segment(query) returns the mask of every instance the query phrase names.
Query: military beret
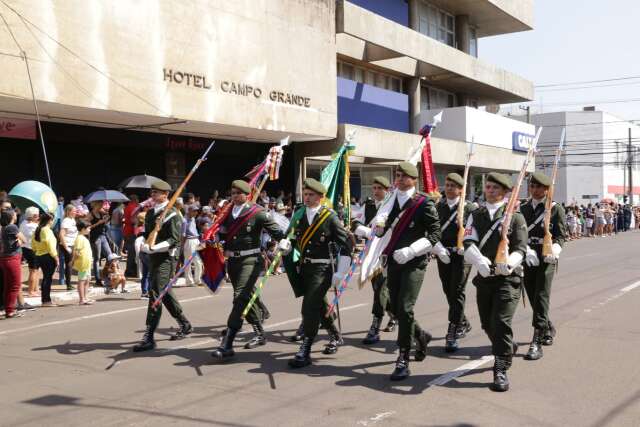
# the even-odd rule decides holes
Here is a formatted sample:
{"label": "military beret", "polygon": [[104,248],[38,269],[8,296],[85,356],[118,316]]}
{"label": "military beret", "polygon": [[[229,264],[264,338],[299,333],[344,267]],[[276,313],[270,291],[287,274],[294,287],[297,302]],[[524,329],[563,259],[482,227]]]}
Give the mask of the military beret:
{"label": "military beret", "polygon": [[166,182],[160,179],[158,179],[151,184],[151,188],[152,190],[165,191],[171,191],[171,185]]}
{"label": "military beret", "polygon": [[388,179],[383,176],[375,176],[373,180],[374,183],[377,183],[386,188],[388,188],[390,187],[390,183]]}
{"label": "military beret", "polygon": [[418,171],[416,166],[408,162],[402,162],[398,164],[398,170],[399,170],[406,175],[407,175],[413,178],[418,178]]}
{"label": "military beret", "polygon": [[541,172],[535,172],[530,175],[530,180],[531,182],[535,182],[544,186],[549,187],[551,184],[551,178]]}
{"label": "military beret", "polygon": [[461,176],[457,173],[450,173],[446,176],[446,180],[452,181],[453,182],[461,187],[465,186],[464,185],[464,180],[462,176]]}
{"label": "military beret", "polygon": [[486,177],[487,181],[490,181],[498,184],[505,188],[506,190],[510,190],[513,188],[513,184],[511,179],[509,176],[499,173],[495,172],[491,172]]}
{"label": "military beret", "polygon": [[309,189],[315,192],[323,195],[325,194],[327,190],[325,186],[320,182],[312,178],[306,178],[304,181],[304,187],[305,189]]}
{"label": "military beret", "polygon": [[237,189],[246,194],[250,194],[251,190],[250,186],[246,181],[242,180],[234,180],[231,185],[231,187]]}

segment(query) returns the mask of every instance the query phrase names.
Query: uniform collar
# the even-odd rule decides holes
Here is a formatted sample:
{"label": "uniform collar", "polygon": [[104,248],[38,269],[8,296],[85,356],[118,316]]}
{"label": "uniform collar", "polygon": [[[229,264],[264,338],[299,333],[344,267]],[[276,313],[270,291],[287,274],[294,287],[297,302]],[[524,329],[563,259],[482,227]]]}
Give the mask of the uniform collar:
{"label": "uniform collar", "polygon": [[409,199],[414,195],[416,190],[415,187],[413,187],[405,191],[402,191],[398,190],[397,195],[398,205],[399,203],[400,208],[402,208]]}
{"label": "uniform collar", "polygon": [[460,199],[460,197],[459,196],[454,199],[446,199],[446,203],[449,207],[450,209],[452,208],[459,203]]}
{"label": "uniform collar", "polygon": [[166,201],[160,204],[156,204],[154,207],[154,213],[156,214],[162,211],[168,205],[168,201]]}
{"label": "uniform collar", "polygon": [[309,225],[311,225],[316,215],[322,207],[322,205],[318,205],[318,206],[312,208],[310,207],[306,207],[306,214]]}
{"label": "uniform collar", "polygon": [[492,221],[494,218],[496,213],[501,207],[505,205],[505,201],[503,200],[495,203],[492,203],[486,202],[485,206],[488,212],[491,219]]}

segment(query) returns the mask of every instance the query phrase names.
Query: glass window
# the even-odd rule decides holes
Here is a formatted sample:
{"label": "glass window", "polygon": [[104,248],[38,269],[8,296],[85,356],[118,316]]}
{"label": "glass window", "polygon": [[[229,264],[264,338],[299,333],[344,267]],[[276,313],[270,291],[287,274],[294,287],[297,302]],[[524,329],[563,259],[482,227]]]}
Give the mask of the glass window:
{"label": "glass window", "polygon": [[417,31],[427,36],[437,40],[450,46],[455,47],[455,20],[454,16],[423,1],[418,8],[419,18]]}
{"label": "glass window", "polygon": [[389,89],[396,92],[402,92],[402,89],[401,80],[397,78],[390,78],[391,85]]}
{"label": "glass window", "polygon": [[360,83],[364,83],[364,75],[365,71],[364,70],[360,68],[356,68],[355,71],[355,81],[359,82]]}
{"label": "glass window", "polygon": [[375,73],[371,71],[367,71],[366,74],[366,76],[365,83],[369,85],[375,85]]}
{"label": "glass window", "polygon": [[386,76],[385,76],[381,74],[376,74],[376,79],[375,86],[381,88],[385,89],[387,88],[386,83]]}
{"label": "glass window", "polygon": [[341,77],[348,79],[353,80],[354,71],[354,67],[351,65],[346,63],[342,63],[342,68]]}
{"label": "glass window", "polygon": [[475,28],[469,28],[470,37],[469,54],[475,57],[478,57],[478,48],[477,33]]}
{"label": "glass window", "polygon": [[455,106],[455,96],[453,93],[439,89],[428,87],[426,88],[422,88],[426,91],[422,91],[423,99],[421,99],[421,108],[426,110],[430,109],[434,109],[451,108]]}

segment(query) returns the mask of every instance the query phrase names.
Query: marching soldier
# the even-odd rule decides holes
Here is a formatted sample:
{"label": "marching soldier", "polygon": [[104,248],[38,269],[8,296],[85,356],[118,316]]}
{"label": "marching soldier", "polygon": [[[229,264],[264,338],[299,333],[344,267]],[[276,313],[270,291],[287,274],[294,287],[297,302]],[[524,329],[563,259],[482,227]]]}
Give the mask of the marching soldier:
{"label": "marching soldier", "polygon": [[493,265],[501,239],[501,229],[506,206],[505,196],[513,187],[511,180],[508,176],[493,172],[487,175],[484,191],[487,204],[471,213],[466,224],[464,242],[465,249],[464,260],[476,266],[478,273],[473,281],[477,291],[477,303],[482,327],[492,342],[492,353],[495,357],[494,368],[494,380],[490,387],[494,391],[507,391],[509,387],[507,372],[512,363],[512,358],[517,350],[517,345],[513,340],[512,321],[521,293],[521,278],[516,272],[516,268],[520,266],[526,253],[527,231],[524,217],[519,213],[514,211],[508,234],[508,263]]}
{"label": "marching soldier", "polygon": [[543,355],[542,345],[552,345],[556,331],[549,318],[549,311],[551,287],[558,259],[566,237],[566,223],[565,212],[562,206],[554,202],[551,207],[550,228],[553,243],[551,256],[543,257],[542,250],[542,245],[545,232],[544,227],[545,205],[551,179],[543,173],[537,172],[531,175],[529,183],[531,199],[521,205],[520,210],[527,223],[529,235],[527,253],[524,271],[524,285],[533,310],[533,318],[532,325],[534,329],[533,337],[525,359],[532,360],[540,359]]}
{"label": "marching soldier", "polygon": [[[392,312],[388,288],[386,282],[386,278],[381,272],[373,277],[371,280],[374,293],[372,310],[373,318],[371,326],[366,336],[362,342],[368,345],[377,343],[380,339],[379,333],[385,311],[389,314],[389,320],[384,332],[394,332],[397,322]],[[382,176],[376,176],[373,181],[372,190],[373,198],[366,201],[364,215],[364,225],[359,223],[354,232],[357,236],[365,238],[369,236],[370,232],[369,224],[371,224],[379,209],[386,197],[390,184],[388,179]]]}
{"label": "marching soldier", "polygon": [[[145,253],[149,254],[150,268],[150,286],[149,291],[150,295],[146,321],[146,329],[142,341],[132,348],[135,353],[154,349],[156,345],[154,338],[154,333],[159,323],[162,312],[162,305],[152,308],[153,302],[175,273],[178,256],[178,249],[181,237],[181,228],[182,220],[176,209],[172,208],[165,216],[156,238],[155,244],[151,247],[145,243],[140,250]],[[147,238],[154,229],[168,203],[168,196],[171,189],[169,184],[161,180],[157,180],[151,186],[151,196],[156,205],[145,216],[145,228],[144,237]],[[170,289],[164,296],[162,302],[173,318],[177,320],[180,328],[171,338],[171,340],[179,340],[184,338],[192,332],[192,326],[185,316],[179,303]]]}
{"label": "marching soldier", "polygon": [[[326,191],[326,187],[316,180],[308,177],[304,182],[303,198],[305,206],[293,216],[292,225],[295,229],[295,245],[300,257],[298,260],[292,259],[295,254],[289,254],[292,248],[291,241],[287,239],[281,240],[279,247],[284,253],[289,255],[285,261],[288,275],[296,297],[303,296],[302,309],[304,336],[299,350],[289,362],[291,368],[300,368],[311,364],[310,354],[312,345],[318,332],[320,323],[329,335],[329,343],[325,347],[323,354],[334,354],[343,342],[341,335],[335,325],[332,317],[327,317],[328,304],[326,298],[326,293],[332,285],[339,285],[351,264],[352,245],[346,230],[335,212],[321,205],[321,201]],[[334,256],[337,257],[337,267],[334,267]]]}
{"label": "marching soldier", "polygon": [[458,348],[458,339],[464,338],[472,328],[464,313],[466,283],[472,266],[464,261],[463,253],[458,254],[457,247],[458,226],[457,215],[459,203],[464,203],[463,221],[466,221],[471,211],[475,209],[473,203],[459,199],[465,182],[458,173],[451,173],[446,176],[444,190],[446,197],[442,199],[435,205],[441,222],[442,239],[434,246],[433,253],[438,256],[438,272],[449,307],[448,316],[449,324],[446,336],[445,352],[455,352]]}
{"label": "marching soldier", "polygon": [[379,213],[374,221],[377,235],[382,236],[391,228],[391,238],[382,256],[386,258],[387,268],[387,282],[390,294],[392,311],[396,316],[399,324],[397,341],[399,353],[395,368],[390,378],[393,382],[405,379],[410,375],[409,364],[410,354],[413,338],[416,342],[415,361],[421,361],[426,358],[427,346],[433,336],[421,328],[414,316],[414,306],[421,288],[428,260],[427,255],[434,244],[440,240],[440,225],[434,202],[426,195],[416,191],[418,172],[416,166],[408,162],[401,162],[394,177],[397,191],[391,212],[387,213]]}
{"label": "marching soldier", "polygon": [[[264,269],[264,262],[261,251],[261,237],[263,229],[274,239],[282,239],[284,235],[279,227],[273,220],[268,212],[261,207],[248,201],[248,197],[251,192],[250,184],[242,180],[234,180],[232,184],[231,194],[232,210],[222,224],[220,234],[220,240],[224,242],[225,255],[227,259],[227,270],[234,290],[233,305],[227,321],[227,328],[223,336],[220,346],[213,352],[212,356],[222,360],[234,356],[233,343],[236,335],[242,327],[243,321],[241,316],[251,297],[257,280]],[[264,305],[258,300],[248,312],[246,318],[253,328],[255,335],[244,347],[249,349],[266,344],[262,323],[265,318]]]}

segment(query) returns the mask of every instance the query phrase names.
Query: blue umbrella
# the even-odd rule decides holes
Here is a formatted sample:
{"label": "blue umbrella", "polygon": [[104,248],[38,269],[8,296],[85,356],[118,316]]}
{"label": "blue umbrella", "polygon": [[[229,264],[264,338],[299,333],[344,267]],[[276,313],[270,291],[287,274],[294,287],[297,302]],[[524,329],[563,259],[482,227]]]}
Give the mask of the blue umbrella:
{"label": "blue umbrella", "polygon": [[10,200],[23,211],[30,206],[36,206],[41,210],[50,214],[55,215],[58,204],[57,197],[50,187],[38,181],[23,181],[12,188],[8,195]]}
{"label": "blue umbrella", "polygon": [[130,200],[127,197],[119,191],[113,190],[109,190],[101,189],[103,190],[98,190],[89,194],[84,200],[85,203],[89,203],[97,201],[122,202],[126,202]]}

